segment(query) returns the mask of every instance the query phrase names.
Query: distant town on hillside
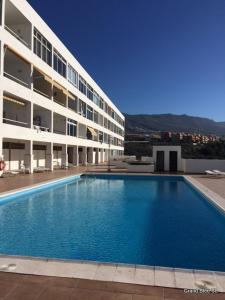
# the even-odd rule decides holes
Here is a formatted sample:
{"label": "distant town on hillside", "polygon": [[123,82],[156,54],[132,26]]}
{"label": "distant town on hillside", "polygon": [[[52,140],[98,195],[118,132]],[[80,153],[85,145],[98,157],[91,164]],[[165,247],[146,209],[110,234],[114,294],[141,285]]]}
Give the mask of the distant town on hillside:
{"label": "distant town on hillside", "polygon": [[125,147],[125,154],[130,155],[135,155],[138,157],[151,155],[153,145],[182,145],[182,156],[188,158],[212,158],[225,159],[225,122],[218,122],[205,118],[195,117],[184,115],[174,115],[170,114],[156,115],[126,115],[126,124]]}

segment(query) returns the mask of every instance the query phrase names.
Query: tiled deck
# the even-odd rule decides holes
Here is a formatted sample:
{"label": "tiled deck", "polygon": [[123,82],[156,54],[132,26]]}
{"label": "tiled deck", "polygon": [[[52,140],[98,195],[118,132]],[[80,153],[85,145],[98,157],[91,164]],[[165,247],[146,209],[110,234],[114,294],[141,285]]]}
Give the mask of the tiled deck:
{"label": "tiled deck", "polygon": [[0,273],[0,300],[11,300],[190,300],[206,300],[210,299],[219,300],[225,299],[225,294],[209,294],[205,295],[201,294],[192,294],[184,293],[184,290],[159,287],[155,287],[133,284],[119,283],[71,278],[64,278],[44,276],[38,276],[7,273]]}
{"label": "tiled deck", "polygon": [[195,179],[208,188],[212,191],[216,193],[225,199],[225,177],[223,176],[212,177],[204,175],[193,175],[195,176],[191,176]]}
{"label": "tiled deck", "polygon": [[[0,272],[0,300],[16,299],[29,300],[36,299],[40,300],[51,299],[77,299],[81,300],[90,299],[102,299],[133,300],[192,299],[214,299],[216,300],[225,299],[225,293],[207,294],[196,294],[184,293],[183,288],[197,288],[196,281],[206,280],[212,282],[217,291],[225,291],[225,277],[219,273],[189,271],[159,268],[147,269],[136,267],[96,264],[87,269],[85,264],[79,263],[80,267],[74,269],[74,264],[70,263],[44,261],[44,260],[37,261],[27,260],[21,264],[20,259],[16,258],[1,258],[0,259],[1,270],[4,271],[4,264],[16,264],[17,270],[11,270],[12,273],[4,272]],[[75,168],[68,170],[59,170],[52,173],[41,173],[30,175],[21,175],[4,179],[0,179],[0,193],[36,184],[43,182],[92,170],[94,169],[89,167],[87,168]],[[225,179],[219,179],[207,178],[204,176],[193,176],[192,178],[200,183],[205,188],[210,189],[225,198],[225,188],[224,190]],[[26,272],[28,266],[30,271]],[[27,273],[31,275],[23,275]]]}
{"label": "tiled deck", "polygon": [[91,169],[93,167],[75,167],[70,169],[64,170],[56,170],[53,172],[48,172],[29,174],[20,174],[15,176],[4,178],[0,178],[0,193],[2,193],[10,191],[16,189],[24,188],[33,185],[60,178],[85,172]]}

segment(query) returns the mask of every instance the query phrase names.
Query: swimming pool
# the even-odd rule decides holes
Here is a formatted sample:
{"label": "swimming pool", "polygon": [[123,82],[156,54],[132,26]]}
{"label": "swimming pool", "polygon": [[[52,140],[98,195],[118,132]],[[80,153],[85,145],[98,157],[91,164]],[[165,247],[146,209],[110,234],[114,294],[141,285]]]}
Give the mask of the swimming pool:
{"label": "swimming pool", "polygon": [[97,175],[89,176],[74,177],[35,189],[0,199],[0,252],[3,254],[67,259],[79,259],[83,260],[132,264],[225,271],[225,216],[180,176],[150,176]]}

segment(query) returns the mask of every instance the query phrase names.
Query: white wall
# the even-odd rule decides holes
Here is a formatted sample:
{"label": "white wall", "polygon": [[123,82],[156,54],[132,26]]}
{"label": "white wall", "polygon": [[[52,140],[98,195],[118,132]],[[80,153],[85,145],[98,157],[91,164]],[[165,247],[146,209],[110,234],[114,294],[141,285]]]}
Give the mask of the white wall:
{"label": "white wall", "polygon": [[46,151],[44,150],[33,150],[33,168],[41,167],[45,167],[46,165]]}
{"label": "white wall", "polygon": [[181,146],[173,146],[168,145],[166,146],[153,146],[153,161],[155,164],[156,166],[157,152],[158,151],[164,151],[164,167],[165,171],[169,171],[169,164],[170,158],[169,160],[170,151],[177,151],[177,170],[179,171],[183,171],[182,163],[181,152]]}
{"label": "white wall", "polygon": [[153,162],[153,157],[149,156],[142,156],[141,159],[141,161],[146,162]]}
{"label": "white wall", "polygon": [[216,169],[225,172],[225,160],[211,159],[183,159],[183,169],[185,173],[204,173],[206,169],[207,170],[214,170]]}
{"label": "white wall", "polygon": [[62,164],[62,151],[54,150],[53,153],[53,165],[56,166],[61,166]]}
{"label": "white wall", "polygon": [[21,166],[24,165],[25,150],[23,149],[3,149],[4,160],[6,164],[6,170],[17,170],[21,169]]}
{"label": "white wall", "polygon": [[154,165],[137,165],[127,164],[126,166],[129,171],[132,172],[140,172],[147,173],[145,172],[149,173],[149,172],[153,173],[154,171]]}

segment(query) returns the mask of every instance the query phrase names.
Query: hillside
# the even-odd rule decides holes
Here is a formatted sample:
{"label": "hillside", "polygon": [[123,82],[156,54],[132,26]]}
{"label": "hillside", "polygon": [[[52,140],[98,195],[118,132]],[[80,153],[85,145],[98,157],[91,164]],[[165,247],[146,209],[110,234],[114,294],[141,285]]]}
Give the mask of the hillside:
{"label": "hillside", "polygon": [[126,118],[126,133],[144,133],[148,134],[152,132],[161,131],[169,131],[180,132],[195,133],[206,134],[221,135],[225,135],[225,122],[217,122],[208,118],[196,117],[186,115],[164,114],[144,115],[146,114],[138,115],[134,115],[124,114]]}

